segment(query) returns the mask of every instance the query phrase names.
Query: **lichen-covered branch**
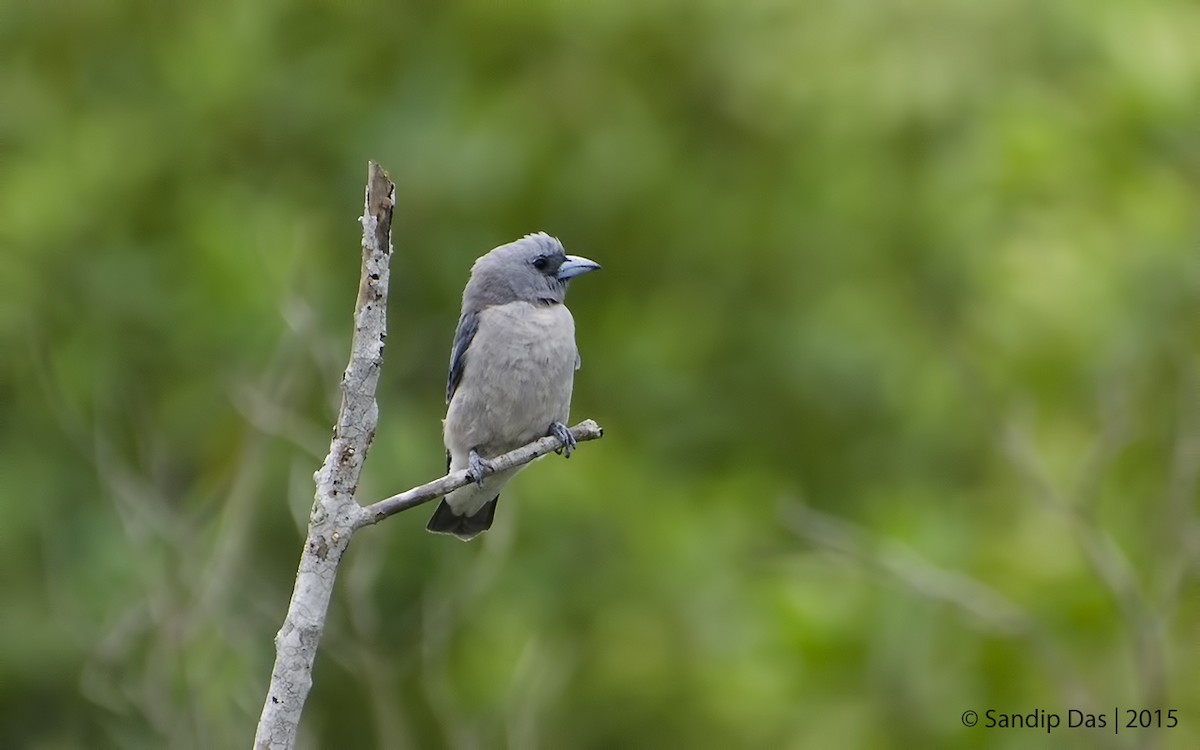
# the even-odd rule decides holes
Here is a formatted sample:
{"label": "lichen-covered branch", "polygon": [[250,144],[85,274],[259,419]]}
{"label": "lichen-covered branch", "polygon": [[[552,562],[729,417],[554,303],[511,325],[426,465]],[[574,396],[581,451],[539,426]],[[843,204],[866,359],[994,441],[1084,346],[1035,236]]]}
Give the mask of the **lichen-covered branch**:
{"label": "lichen-covered branch", "polygon": [[386,309],[391,247],[390,237],[395,188],[386,172],[372,161],[369,166],[364,213],[362,217],[362,268],[350,360],[342,380],[343,397],[328,455],[315,475],[316,493],[293,594],[284,623],[276,637],[276,659],[255,739],[255,750],[292,749],[302,710],[312,683],[312,669],[341,555],[345,552],[361,510],[354,497],[364,461],[375,432],[378,412],[375,396],[386,336]]}
{"label": "lichen-covered branch", "polygon": [[[362,508],[356,521],[355,528],[373,524],[399,512],[410,509],[442,496],[469,483],[471,479],[466,470],[460,470]],[[494,471],[504,471],[530,462],[562,447],[562,442],[557,438],[548,436],[490,460]],[[570,429],[577,443],[600,438],[604,431],[595,421],[588,419]]]}

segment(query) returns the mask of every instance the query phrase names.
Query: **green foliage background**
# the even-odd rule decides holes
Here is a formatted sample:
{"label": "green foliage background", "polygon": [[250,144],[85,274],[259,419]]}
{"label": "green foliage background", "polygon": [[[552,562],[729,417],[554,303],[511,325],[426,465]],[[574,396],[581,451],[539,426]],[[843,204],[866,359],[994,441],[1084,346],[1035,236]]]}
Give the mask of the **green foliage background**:
{"label": "green foliage background", "polygon": [[[583,359],[573,410],[606,426],[606,439],[527,471],[506,494],[496,530],[471,546],[423,533],[424,508],[362,533],[342,568],[302,730],[305,747],[720,748],[1196,747],[1200,739],[1200,522],[1200,274],[1196,226],[1200,163],[1200,7],[1183,0],[1026,0],[435,2],[228,0],[190,3],[2,0],[0,21],[0,747],[246,748],[253,734],[337,397],[357,283],[359,216],[368,157],[380,161],[398,182],[397,239],[379,431],[360,494],[366,502],[439,475],[445,368],[462,285],[473,259],[493,246],[542,228],[605,267],[571,290]],[[1067,710],[1107,711],[1108,731],[964,729],[961,712]],[[1178,710],[1174,730],[1111,733],[1115,707]]]}

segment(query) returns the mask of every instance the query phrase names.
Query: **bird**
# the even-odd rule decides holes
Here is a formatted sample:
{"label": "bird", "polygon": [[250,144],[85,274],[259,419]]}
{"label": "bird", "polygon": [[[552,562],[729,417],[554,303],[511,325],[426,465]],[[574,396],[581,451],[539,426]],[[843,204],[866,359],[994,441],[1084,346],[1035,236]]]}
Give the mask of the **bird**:
{"label": "bird", "polygon": [[568,459],[576,443],[567,427],[574,376],[582,361],[575,340],[574,318],[564,303],[569,280],[601,268],[594,260],[566,254],[560,240],[540,231],[495,248],[474,261],[462,298],[462,306],[452,346],[446,395],[447,411],[443,426],[448,472],[467,469],[473,481],[443,497],[427,524],[427,530],[469,541],[492,526],[501,490],[522,467],[495,472],[489,460],[549,434],[562,441],[561,451]]}

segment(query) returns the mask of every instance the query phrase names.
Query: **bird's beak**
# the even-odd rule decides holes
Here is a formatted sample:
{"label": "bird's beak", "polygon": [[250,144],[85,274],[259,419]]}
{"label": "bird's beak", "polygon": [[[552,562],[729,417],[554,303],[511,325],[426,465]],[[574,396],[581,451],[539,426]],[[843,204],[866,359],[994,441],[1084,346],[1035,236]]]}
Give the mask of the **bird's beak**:
{"label": "bird's beak", "polygon": [[599,269],[601,267],[598,263],[583,257],[567,255],[565,260],[559,268],[556,278],[560,281],[566,281],[576,276]]}

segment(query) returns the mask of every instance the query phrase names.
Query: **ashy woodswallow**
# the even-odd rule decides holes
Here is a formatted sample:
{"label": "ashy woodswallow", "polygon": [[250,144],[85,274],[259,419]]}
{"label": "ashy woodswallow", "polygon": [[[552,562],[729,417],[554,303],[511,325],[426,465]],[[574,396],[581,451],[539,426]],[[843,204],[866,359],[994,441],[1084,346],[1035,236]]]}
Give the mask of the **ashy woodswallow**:
{"label": "ashy woodswallow", "polygon": [[501,489],[522,467],[492,474],[488,460],[549,434],[564,440],[563,452],[568,458],[575,443],[567,428],[574,373],[580,366],[572,315],[564,303],[568,280],[601,267],[590,259],[566,255],[560,240],[539,232],[494,249],[476,260],[463,294],[462,309],[453,343],[447,391],[448,412],[444,421],[444,437],[449,471],[468,469],[475,481],[444,496],[426,527],[431,532],[452,534],[467,541],[491,527]]}

